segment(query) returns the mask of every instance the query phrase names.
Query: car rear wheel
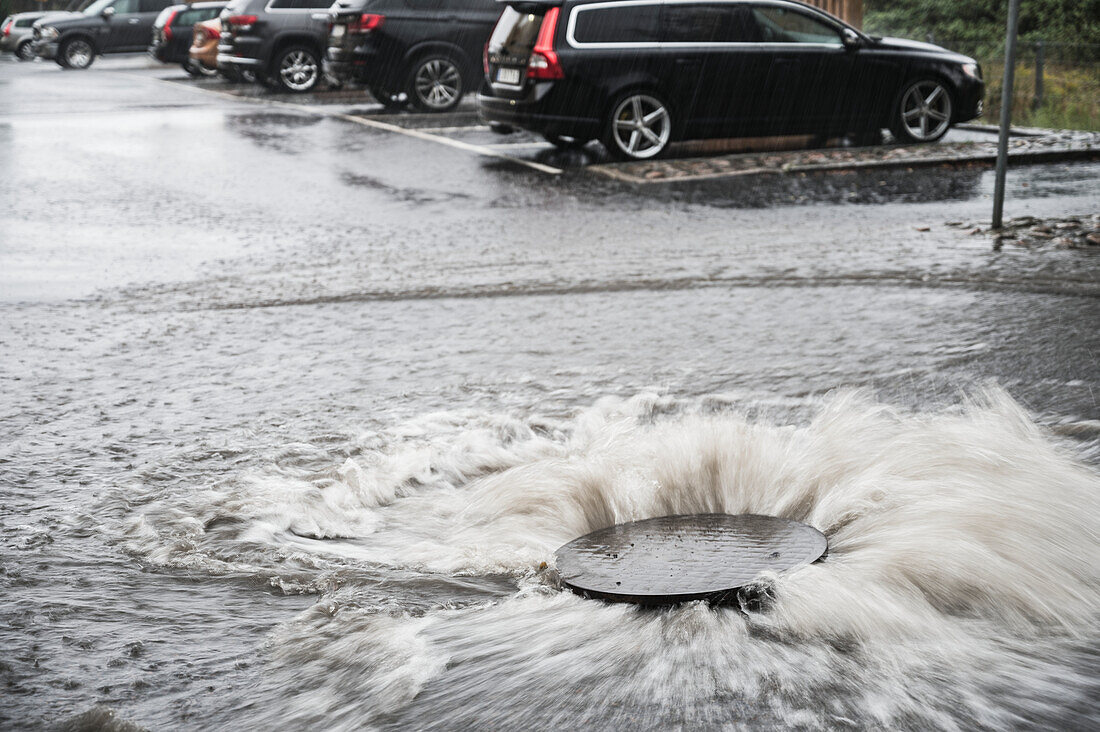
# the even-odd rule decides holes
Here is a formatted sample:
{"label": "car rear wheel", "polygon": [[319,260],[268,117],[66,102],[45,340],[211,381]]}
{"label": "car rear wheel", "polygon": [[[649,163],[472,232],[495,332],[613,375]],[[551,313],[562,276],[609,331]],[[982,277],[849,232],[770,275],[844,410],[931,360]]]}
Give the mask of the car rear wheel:
{"label": "car rear wheel", "polygon": [[437,113],[449,111],[458,105],[465,90],[465,85],[458,62],[453,58],[445,54],[433,54],[421,58],[413,66],[408,78],[407,89],[408,96],[414,106],[425,112]]}
{"label": "car rear wheel", "polygon": [[316,52],[304,46],[292,46],[282,51],[276,60],[273,80],[279,89],[296,93],[302,93],[310,91],[317,85],[321,75],[321,68]]}
{"label": "car rear wheel", "polygon": [[92,44],[86,39],[77,37],[65,41],[59,50],[58,57],[59,61],[63,67],[75,69],[86,69],[94,62],[95,54]]}
{"label": "car rear wheel", "polygon": [[15,52],[16,58],[20,61],[30,61],[34,59],[35,55],[31,41],[27,40],[19,44]]}
{"label": "car rear wheel", "polygon": [[671,139],[672,117],[668,106],[660,99],[652,94],[644,92],[632,92],[622,96],[612,105],[603,142],[614,157],[626,160],[640,160],[656,158],[665,152]]}
{"label": "car rear wheel", "polygon": [[895,138],[902,142],[911,143],[927,143],[936,141],[943,137],[951,127],[953,116],[953,99],[950,91],[944,82],[934,79],[924,79],[909,84],[904,88],[895,105],[890,127]]}

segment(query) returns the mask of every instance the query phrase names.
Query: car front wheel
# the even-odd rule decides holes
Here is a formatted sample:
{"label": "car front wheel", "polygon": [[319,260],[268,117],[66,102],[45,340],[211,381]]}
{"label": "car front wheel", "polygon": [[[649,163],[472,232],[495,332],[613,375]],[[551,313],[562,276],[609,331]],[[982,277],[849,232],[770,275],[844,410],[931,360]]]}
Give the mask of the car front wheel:
{"label": "car front wheel", "polygon": [[436,113],[449,111],[458,105],[465,90],[465,85],[458,61],[444,54],[434,54],[422,58],[413,65],[407,85],[408,96],[414,106],[422,111]]}
{"label": "car front wheel", "polygon": [[88,40],[79,37],[65,41],[59,50],[58,61],[64,68],[85,69],[93,63],[95,56],[94,48]]}
{"label": "car front wheel", "polygon": [[310,91],[317,85],[321,75],[321,68],[316,52],[304,46],[293,46],[282,51],[276,61],[273,79],[277,87],[289,92],[302,93]]}
{"label": "car front wheel", "polygon": [[934,79],[925,79],[911,83],[904,88],[895,105],[890,127],[895,138],[902,142],[911,143],[928,143],[936,141],[943,137],[951,127],[953,116],[953,100],[951,92],[944,82]]}
{"label": "car front wheel", "polygon": [[672,115],[667,105],[655,95],[645,92],[631,92],[619,98],[611,108],[611,113],[606,125],[603,143],[614,157],[625,160],[640,160],[656,158],[665,152],[671,139],[672,127]]}

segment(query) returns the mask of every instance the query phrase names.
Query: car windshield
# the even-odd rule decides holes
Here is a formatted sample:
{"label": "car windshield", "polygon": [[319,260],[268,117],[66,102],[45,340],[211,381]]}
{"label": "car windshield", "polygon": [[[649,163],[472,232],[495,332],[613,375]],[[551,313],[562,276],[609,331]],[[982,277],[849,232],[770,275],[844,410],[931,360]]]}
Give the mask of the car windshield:
{"label": "car windshield", "polygon": [[100,14],[104,9],[112,5],[116,0],[96,0],[81,11],[84,14],[88,16],[92,16]]}

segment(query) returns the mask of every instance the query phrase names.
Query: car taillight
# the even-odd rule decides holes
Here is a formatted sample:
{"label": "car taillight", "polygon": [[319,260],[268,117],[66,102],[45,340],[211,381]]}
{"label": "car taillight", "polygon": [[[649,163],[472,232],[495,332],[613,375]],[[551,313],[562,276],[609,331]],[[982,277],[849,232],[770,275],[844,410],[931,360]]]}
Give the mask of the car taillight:
{"label": "car taillight", "polygon": [[531,53],[527,69],[527,77],[532,79],[547,80],[560,79],[564,78],[564,74],[553,46],[553,41],[560,12],[560,7],[554,6],[546,12],[535,43]]}
{"label": "car taillight", "polygon": [[348,24],[347,29],[349,33],[366,33],[376,29],[384,23],[385,19],[384,15],[367,13],[352,19]]}
{"label": "car taillight", "polygon": [[487,41],[484,47],[483,54],[483,69],[485,74],[487,75],[490,73],[489,50],[489,41]]}
{"label": "car taillight", "polygon": [[166,20],[163,27],[163,33],[166,40],[172,40],[172,34],[171,24],[179,11],[172,10]]}
{"label": "car taillight", "polygon": [[244,31],[248,31],[257,22],[258,18],[256,15],[231,15],[226,20],[229,25],[234,27],[239,30]]}
{"label": "car taillight", "polygon": [[9,20],[4,26],[2,32],[3,35],[6,36],[10,35],[11,29],[14,22]]}
{"label": "car taillight", "polygon": [[212,28],[203,26],[202,31],[208,40],[218,40],[220,37],[220,33]]}

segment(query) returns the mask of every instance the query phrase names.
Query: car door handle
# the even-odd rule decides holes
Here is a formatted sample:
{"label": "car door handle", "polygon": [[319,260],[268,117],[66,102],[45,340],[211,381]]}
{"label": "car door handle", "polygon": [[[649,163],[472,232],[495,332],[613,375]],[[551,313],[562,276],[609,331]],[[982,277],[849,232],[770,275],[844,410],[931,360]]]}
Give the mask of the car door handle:
{"label": "car door handle", "polygon": [[128,21],[129,24],[133,25],[134,24],[138,24],[140,19],[134,18]]}

